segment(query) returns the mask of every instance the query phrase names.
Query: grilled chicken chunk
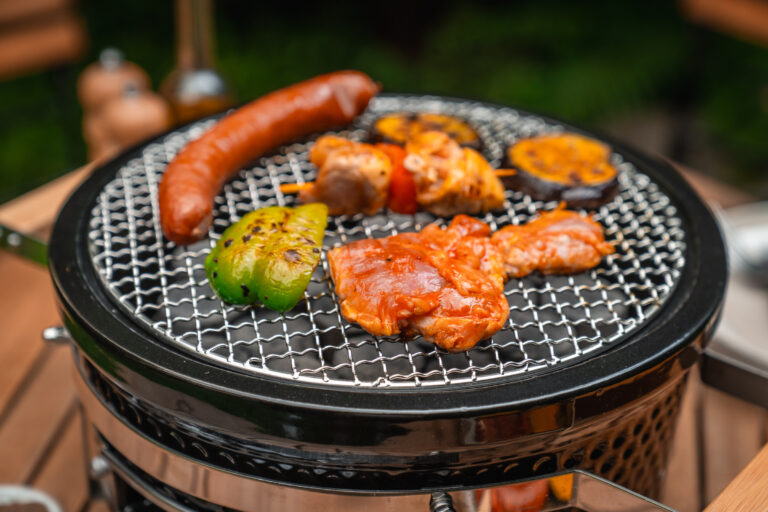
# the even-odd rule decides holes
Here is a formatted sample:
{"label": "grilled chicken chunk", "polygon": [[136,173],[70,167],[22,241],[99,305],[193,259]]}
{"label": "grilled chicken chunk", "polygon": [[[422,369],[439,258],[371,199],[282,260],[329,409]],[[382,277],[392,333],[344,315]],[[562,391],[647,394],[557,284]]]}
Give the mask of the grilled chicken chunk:
{"label": "grilled chicken chunk", "polygon": [[[332,275],[341,304],[341,311],[345,318],[356,323],[374,335],[422,335],[425,339],[448,351],[464,351],[499,330],[508,319],[509,309],[503,290],[503,281],[496,275],[487,275],[480,268],[487,251],[487,232],[477,233],[460,219],[444,230],[433,224],[420,233],[407,233],[384,238],[357,241],[330,251],[328,255]],[[496,257],[488,253],[489,260]]]}
{"label": "grilled chicken chunk", "polygon": [[417,201],[423,209],[440,216],[450,216],[462,213],[472,214],[490,211],[502,207],[504,200],[504,186],[495,174],[494,170],[478,152],[469,148],[463,148],[446,134],[438,131],[428,131],[416,135],[409,140],[406,145],[407,156],[404,162],[405,167],[412,173],[417,189]]}
{"label": "grilled chicken chunk", "polygon": [[559,208],[552,211],[542,213],[540,217],[522,226],[506,226],[493,234],[492,240],[501,252],[507,276],[511,278],[522,277],[536,270],[549,274],[577,273],[598,265],[603,256],[614,253],[614,247],[604,239],[602,226],[592,219],[572,211]]}
{"label": "grilled chicken chunk", "polygon": [[491,336],[504,325],[510,312],[502,287],[507,278],[524,276],[536,270],[546,273],[575,273],[596,266],[604,255],[614,252],[613,246],[604,240],[601,226],[591,218],[558,208],[523,226],[506,226],[490,237],[490,226],[467,215],[457,215],[446,230],[433,223],[417,233],[405,233],[380,239],[360,240],[328,252],[331,272],[343,316],[375,335],[421,335],[427,340],[449,351],[467,350],[481,340]]}
{"label": "grilled chicken chunk", "polygon": [[379,211],[386,202],[392,166],[389,157],[383,152],[372,145],[354,142],[337,136],[325,136],[318,139],[310,152],[310,161],[320,169],[318,175],[311,187],[300,191],[300,199],[303,203],[320,202],[327,204],[330,215],[354,214],[360,212],[371,215]]}

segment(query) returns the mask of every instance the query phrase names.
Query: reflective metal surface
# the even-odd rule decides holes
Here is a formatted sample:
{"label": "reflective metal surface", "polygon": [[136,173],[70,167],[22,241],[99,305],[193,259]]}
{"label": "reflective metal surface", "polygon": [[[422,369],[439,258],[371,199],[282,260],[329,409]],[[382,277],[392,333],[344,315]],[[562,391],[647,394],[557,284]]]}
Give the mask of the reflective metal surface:
{"label": "reflective metal surface", "polygon": [[70,334],[66,328],[62,326],[52,326],[44,329],[41,334],[42,338],[45,342],[54,343],[67,343],[73,339]]}
{"label": "reflective metal surface", "polygon": [[659,503],[599,477],[579,471],[574,471],[574,477],[572,506],[582,509],[587,512],[674,512],[674,510]]}
{"label": "reflective metal surface", "polygon": [[[222,506],[244,511],[257,510],[291,510],[391,512],[402,512],[408,510],[428,510],[430,494],[403,496],[354,496],[307,491],[260,481],[230,472],[220,470],[195,462],[158,445],[147,439],[115,418],[99,401],[79,374],[75,377],[78,394],[86,412],[88,420],[100,435],[117,451],[143,471],[170,486],[194,497]],[[114,469],[114,457],[107,460]]]}

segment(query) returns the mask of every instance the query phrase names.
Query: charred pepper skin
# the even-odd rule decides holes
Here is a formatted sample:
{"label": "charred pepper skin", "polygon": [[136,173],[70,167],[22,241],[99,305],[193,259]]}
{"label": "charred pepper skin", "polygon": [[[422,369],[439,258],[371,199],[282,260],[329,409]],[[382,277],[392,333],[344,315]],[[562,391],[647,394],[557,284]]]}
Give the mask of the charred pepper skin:
{"label": "charred pepper skin", "polygon": [[301,298],[320,259],[322,243],[327,222],[327,206],[321,203],[312,203],[294,208],[284,207],[269,207],[250,212],[226,230],[206,259],[205,267],[209,282],[216,293],[226,302],[233,304],[250,304],[260,302],[269,308],[278,311],[287,311],[293,308]]}

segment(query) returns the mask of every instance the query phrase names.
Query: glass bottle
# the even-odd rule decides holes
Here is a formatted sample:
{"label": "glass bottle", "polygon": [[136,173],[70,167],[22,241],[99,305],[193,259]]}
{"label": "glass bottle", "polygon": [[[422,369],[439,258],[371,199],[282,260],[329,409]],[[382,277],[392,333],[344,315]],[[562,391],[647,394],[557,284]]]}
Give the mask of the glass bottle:
{"label": "glass bottle", "polygon": [[214,67],[213,49],[214,41],[212,0],[176,0],[175,12],[176,20],[177,55],[177,66],[161,84],[160,93],[168,100],[176,123],[185,123],[220,111],[232,106],[233,100],[229,87]]}

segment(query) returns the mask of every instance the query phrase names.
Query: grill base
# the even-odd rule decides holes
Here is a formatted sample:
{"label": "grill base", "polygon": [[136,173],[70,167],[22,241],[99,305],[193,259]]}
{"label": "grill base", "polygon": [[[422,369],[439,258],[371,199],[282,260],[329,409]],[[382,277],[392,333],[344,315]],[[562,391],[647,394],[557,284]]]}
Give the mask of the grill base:
{"label": "grill base", "polygon": [[[628,415],[624,421],[595,425],[595,431],[604,433],[582,444],[571,446],[564,453],[566,463],[581,460],[579,467],[603,476],[650,497],[657,497],[662,479],[669,445],[686,379],[682,379]],[[234,509],[190,495],[163,482],[134,465],[102,438],[101,443],[101,455],[109,461],[112,472],[108,477],[110,502],[114,510],[137,512],[179,511],[222,512]],[[312,493],[274,485],[267,486],[254,482],[254,491],[248,495],[249,507],[240,510],[313,510],[324,509],[341,511],[366,510],[370,512],[400,512],[428,510],[429,495],[366,497],[357,497]],[[470,491],[454,493],[457,510],[475,510],[475,494]]]}
{"label": "grill base", "polygon": [[[213,503],[196,497],[172,487],[143,471],[108,446],[101,454],[109,460],[109,464],[113,468],[109,484],[112,509],[127,512],[153,512],[157,511],[178,512],[235,512],[232,508]],[[308,493],[282,486],[273,485],[266,487],[262,485],[256,488],[246,496],[248,504],[242,511],[313,511],[358,512],[362,510],[369,512],[425,512],[429,510],[429,495],[367,497],[312,493]],[[459,511],[475,510],[470,504],[473,499],[472,493],[467,491],[455,494],[455,503]]]}
{"label": "grill base", "polygon": [[[301,503],[312,504],[307,510],[318,509],[318,503],[330,500],[328,509],[343,510],[342,506],[349,501],[356,502],[355,509],[388,510],[391,503],[398,510],[424,510],[429,494],[380,497],[347,495],[322,493],[261,481],[232,467],[222,467],[221,460],[236,463],[235,456],[227,453],[232,447],[222,440],[211,439],[211,432],[202,432],[198,442],[191,438],[189,432],[175,431],[173,427],[137,408],[138,399],[129,396],[88,362],[87,380],[79,380],[79,394],[90,422],[109,448],[125,461],[172,491],[213,506],[239,510],[253,510],[254,496],[269,496],[259,510],[269,510],[269,503],[290,501],[292,510],[302,510]],[[442,486],[456,490],[492,485],[545,475],[571,469],[582,469],[603,477],[651,498],[658,497],[671,439],[687,377],[687,370],[662,382],[639,398],[617,406],[611,412],[575,420],[573,427],[548,433],[514,437],[514,433],[508,433],[515,455],[485,460],[443,471],[444,480],[440,482],[414,471],[401,476],[419,481],[423,493]],[[334,474],[334,470],[315,466],[319,473],[326,473],[327,483],[344,478],[353,479],[360,469],[350,465]],[[502,438],[511,426],[498,424],[488,420],[477,425],[484,434]],[[593,400],[615,400],[617,396],[606,390]],[[532,422],[547,422],[548,418],[542,415],[529,417]],[[586,406],[574,411],[575,415],[590,413]],[[211,443],[218,443],[218,453],[211,453]],[[491,457],[495,449],[489,448],[483,452]],[[298,469],[283,465],[286,473]],[[503,453],[510,453],[509,446],[502,446]],[[493,478],[482,483],[489,473]]]}

